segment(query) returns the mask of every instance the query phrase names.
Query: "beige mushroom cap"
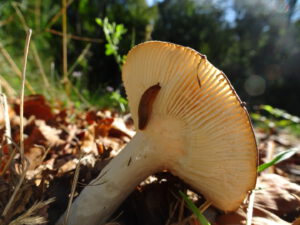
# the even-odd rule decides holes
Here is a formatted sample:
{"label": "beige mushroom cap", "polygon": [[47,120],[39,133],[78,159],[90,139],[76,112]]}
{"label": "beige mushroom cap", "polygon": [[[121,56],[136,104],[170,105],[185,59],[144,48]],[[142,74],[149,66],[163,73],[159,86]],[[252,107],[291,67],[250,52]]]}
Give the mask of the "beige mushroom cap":
{"label": "beige mushroom cap", "polygon": [[170,171],[181,178],[211,201],[213,205],[225,211],[231,211],[237,209],[249,191],[255,187],[257,172],[257,148],[254,134],[247,111],[240,100],[224,73],[213,66],[204,56],[192,49],[170,43],[155,41],[151,41],[136,46],[129,53],[123,69],[123,79],[133,119],[136,125],[139,121],[139,107],[142,96],[151,87],[156,85],[160,87],[152,105],[147,106],[147,102],[143,105],[149,113],[149,120],[144,129],[136,129],[155,145],[159,156],[167,159],[162,162],[161,167]]}

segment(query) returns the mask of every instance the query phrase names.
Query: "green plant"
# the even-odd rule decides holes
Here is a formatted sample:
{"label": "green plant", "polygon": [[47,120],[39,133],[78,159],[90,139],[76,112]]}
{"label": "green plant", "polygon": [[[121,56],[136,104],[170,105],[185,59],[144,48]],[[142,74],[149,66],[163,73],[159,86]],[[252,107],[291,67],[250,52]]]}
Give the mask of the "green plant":
{"label": "green plant", "polygon": [[106,56],[113,55],[120,68],[120,70],[125,60],[125,55],[121,56],[119,53],[118,48],[120,42],[122,38],[122,35],[126,33],[127,31],[123,24],[117,24],[114,22],[110,23],[108,19],[106,16],[103,20],[99,18],[95,18],[97,19],[95,20],[98,25],[102,27],[107,43],[105,46],[106,50],[105,52]]}
{"label": "green plant", "polygon": [[181,191],[179,191],[179,193],[184,200],[188,207],[193,213],[196,217],[200,223],[200,224],[205,225],[210,225],[209,221],[205,218],[205,217],[200,211],[196,205],[192,202],[186,194]]}
{"label": "green plant", "polygon": [[265,129],[278,128],[283,129],[287,129],[293,133],[297,135],[300,135],[300,118],[296,116],[292,115],[288,113],[284,110],[273,107],[269,105],[262,105],[258,107],[258,111],[255,113],[251,113],[251,118],[253,119],[257,126]]}
{"label": "green plant", "polygon": [[127,108],[128,102],[126,98],[122,97],[122,96],[119,92],[115,91],[116,92],[111,92],[109,96],[110,101],[111,99],[112,105],[118,106],[117,107],[123,112],[125,112]]}
{"label": "green plant", "polygon": [[[121,71],[122,66],[125,61],[125,55],[120,55],[119,50],[119,44],[122,38],[122,35],[126,33],[127,31],[123,24],[117,24],[114,22],[110,22],[106,16],[104,19],[96,18],[95,20],[98,25],[102,27],[107,43],[105,45],[105,55],[108,56],[113,55]],[[107,107],[113,107],[118,109],[122,112],[125,112],[127,109],[127,100],[122,97],[118,90],[110,92],[106,93],[99,99],[96,101],[101,105]]]}
{"label": "green plant", "polygon": [[104,85],[100,85],[100,86],[97,91],[96,91],[92,93],[88,90],[84,88],[81,92],[84,98],[87,99],[90,104],[99,106],[101,108],[108,108],[117,110],[123,113],[127,112],[128,110],[128,101],[122,96],[118,90],[109,91],[105,89]]}
{"label": "green plant", "polygon": [[260,172],[261,172],[268,168],[285,160],[293,156],[298,150],[298,148],[292,148],[285,151],[281,152],[275,156],[272,160],[266,163],[262,164],[259,166],[257,171]]}

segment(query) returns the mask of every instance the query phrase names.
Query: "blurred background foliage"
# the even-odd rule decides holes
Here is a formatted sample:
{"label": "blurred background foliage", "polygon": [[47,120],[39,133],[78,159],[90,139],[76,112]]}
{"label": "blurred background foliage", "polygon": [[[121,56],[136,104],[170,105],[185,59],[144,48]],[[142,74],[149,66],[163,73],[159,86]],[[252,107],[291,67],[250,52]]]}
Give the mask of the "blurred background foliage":
{"label": "blurred background foliage", "polygon": [[[211,62],[226,73],[240,96],[247,103],[250,110],[256,105],[265,104],[284,109],[292,114],[300,115],[300,5],[298,0],[253,0],[249,1],[229,0],[120,0],[64,0],[60,1],[44,0],[1,0],[0,6],[0,76],[3,90],[12,95],[17,94],[20,86],[20,71],[22,67],[23,51],[25,39],[25,30],[29,27],[34,30],[30,49],[27,74],[27,94],[31,93],[29,85],[37,93],[44,93],[51,101],[63,100],[86,106],[93,105],[108,106],[112,105],[125,111],[126,104],[121,82],[121,67],[127,53],[132,46],[147,40],[157,40],[168,41],[191,47],[206,55]],[[65,81],[61,83],[63,76],[62,37],[62,1],[67,1],[68,65],[68,81],[71,86],[71,93],[65,93]]]}

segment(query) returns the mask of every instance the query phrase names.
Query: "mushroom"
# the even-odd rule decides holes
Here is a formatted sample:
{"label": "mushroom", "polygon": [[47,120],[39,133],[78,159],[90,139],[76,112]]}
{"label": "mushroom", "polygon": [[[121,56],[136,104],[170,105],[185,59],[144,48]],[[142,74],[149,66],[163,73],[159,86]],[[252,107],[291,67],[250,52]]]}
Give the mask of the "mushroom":
{"label": "mushroom", "polygon": [[129,53],[122,71],[122,75],[133,119],[137,130],[136,134],[123,150],[102,170],[98,177],[85,187],[70,209],[69,224],[74,225],[84,224],[88,225],[103,224],[137,185],[148,176],[160,171],[167,170],[187,183],[194,189],[202,194],[216,207],[225,211],[231,211],[236,210],[245,198],[248,192],[255,187],[257,174],[257,147],[253,130],[246,108],[231,85],[224,73],[213,66],[204,56],[193,49],[166,42],[152,41],[137,45]]}

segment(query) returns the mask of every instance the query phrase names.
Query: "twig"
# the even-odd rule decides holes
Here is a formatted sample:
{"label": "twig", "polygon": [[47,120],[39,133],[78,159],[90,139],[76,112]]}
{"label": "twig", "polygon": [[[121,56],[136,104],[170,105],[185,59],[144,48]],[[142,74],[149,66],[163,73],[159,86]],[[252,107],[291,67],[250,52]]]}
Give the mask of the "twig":
{"label": "twig", "polygon": [[26,38],[24,52],[24,60],[22,76],[21,96],[20,113],[20,151],[21,159],[23,170],[21,177],[12,195],[9,200],[8,204],[5,207],[3,211],[2,216],[5,217],[9,210],[25,178],[27,170],[29,167],[29,162],[24,155],[24,138],[23,134],[24,126],[24,121],[23,117],[24,111],[24,95],[25,83],[26,73],[27,61],[28,53],[30,42],[32,31],[30,28],[27,33]]}
{"label": "twig", "polygon": [[75,62],[73,64],[68,71],[68,75],[72,75],[71,74],[75,69],[78,64],[83,60],[85,56],[88,52],[91,46],[90,42],[89,44],[86,45],[86,46],[81,53],[77,58]]}
{"label": "twig", "polygon": [[15,148],[10,154],[10,156],[5,165],[3,169],[0,173],[0,176],[3,176],[6,172],[10,165],[13,159],[16,154],[16,153],[17,152]]}
{"label": "twig", "polygon": [[5,94],[3,93],[0,94],[1,99],[1,103],[3,108],[3,112],[5,124],[5,135],[7,140],[7,144],[9,147],[9,151],[11,154],[11,143],[12,145],[11,136],[11,128],[9,115],[8,110],[7,98]]}
{"label": "twig", "polygon": [[45,218],[41,216],[38,215],[34,216],[34,214],[38,214],[38,210],[50,204],[55,201],[55,198],[51,198],[45,201],[35,203],[25,212],[19,216],[11,222],[10,221],[9,225],[31,224],[31,225],[36,224],[43,224],[47,222]]}
{"label": "twig", "polygon": [[202,213],[203,213],[211,206],[212,202],[207,200],[199,207],[199,211]]}
{"label": "twig", "polygon": [[[10,158],[6,163],[2,171],[0,171],[0,175],[1,177],[4,173],[5,174],[7,167],[8,169],[9,164],[12,159],[13,151],[11,147],[12,142],[11,139],[11,129],[10,120],[8,112],[8,107],[6,95],[3,93],[0,94],[0,99],[2,107],[4,117],[5,125],[5,135],[6,143],[8,147],[10,156]],[[0,164],[1,162],[1,157],[0,159]],[[4,156],[4,151],[3,154]],[[3,145],[2,146],[3,148]]]}
{"label": "twig", "polygon": [[[57,14],[52,18],[46,27],[46,30],[50,27],[59,19],[63,12],[63,8],[61,8]],[[75,0],[69,0],[66,7],[68,8],[73,2]]]}
{"label": "twig", "polygon": [[[103,43],[103,41],[104,40],[95,38],[83,37],[70,34],[67,34],[67,36],[70,40],[71,39],[82,41],[88,42],[99,43]],[[59,31],[52,29],[46,29],[45,31],[56,35],[63,36],[63,33]]]}
{"label": "twig", "polygon": [[[203,213],[211,206],[212,202],[207,200],[199,207],[199,211],[202,213]],[[194,214],[191,215],[182,220],[179,220],[179,221],[178,225],[180,224],[181,225],[187,224],[190,221],[197,218],[196,217]]]}
{"label": "twig", "polygon": [[1,170],[0,176],[4,175],[6,171],[10,165],[13,159],[17,152],[20,152],[20,148],[17,144],[17,143],[14,142],[11,137],[7,137],[5,138],[10,139],[11,143],[14,147],[14,148],[11,154],[10,155],[9,159],[8,159],[6,164],[2,171]]}
{"label": "twig", "polygon": [[[12,70],[21,78],[22,78],[22,73],[21,71],[15,63],[7,51],[0,42],[0,53],[2,54],[9,64]],[[26,80],[26,85],[27,89],[32,93],[30,94],[35,94],[35,92],[33,88],[29,82],[27,81]]]}
{"label": "twig", "polygon": [[184,200],[182,197],[179,210],[178,219],[179,222],[183,220],[184,210]]}
{"label": "twig", "polygon": [[[50,87],[49,82],[45,73],[45,71],[40,59],[40,57],[37,50],[35,43],[33,41],[32,46],[32,47],[34,58],[36,62],[38,68],[42,76],[44,83],[47,89],[48,88]],[[29,28],[27,24],[26,20],[24,16],[20,10],[17,5],[18,4],[14,2],[12,5],[14,8],[22,25],[24,30],[27,31]]]}
{"label": "twig", "polygon": [[5,79],[1,74],[0,77],[0,83],[1,87],[3,87],[6,91],[6,95],[7,93],[8,97],[11,97],[16,95],[16,92]]}
{"label": "twig", "polygon": [[0,27],[3,26],[7,25],[8,24],[12,21],[13,21],[14,17],[14,15],[10,15],[7,19],[0,21]]}
{"label": "twig", "polygon": [[18,3],[16,2],[12,2],[12,5],[16,12],[20,20],[20,21],[22,24],[24,30],[27,31],[29,28],[26,22],[25,18],[22,13],[18,7]]}
{"label": "twig", "polygon": [[5,207],[3,212],[2,215],[4,217],[5,217],[9,210],[22,184],[26,175],[27,170],[29,167],[29,163],[25,157],[25,161],[24,159],[23,166],[25,163],[25,166],[20,179],[12,195],[9,200],[9,201]]}
{"label": "twig", "polygon": [[66,0],[62,0],[62,29],[63,35],[62,44],[63,52],[62,50],[63,56],[63,79],[62,79],[64,86],[65,84],[65,89],[68,96],[70,93],[70,87],[68,77],[68,67],[67,48],[67,43],[68,39],[67,34],[67,13],[66,8],[67,10]]}
{"label": "twig", "polygon": [[41,159],[41,163],[42,163],[51,149],[53,145],[49,145],[51,146],[47,146],[49,147],[45,150]]}
{"label": "twig", "polygon": [[79,91],[77,88],[78,87],[76,87],[70,82],[69,83],[71,88],[72,86],[72,89],[75,93],[80,99],[80,100],[88,106],[90,107],[91,105],[84,97]]}
{"label": "twig", "polygon": [[21,96],[20,97],[20,152],[22,163],[24,160],[24,117],[23,119],[24,113],[24,93],[25,87],[26,73],[27,61],[29,48],[32,31],[30,28],[27,33],[26,38],[24,53],[24,59],[22,75]]}
{"label": "twig", "polygon": [[[267,142],[266,160],[267,162],[271,161],[274,157],[276,145],[274,141],[272,140],[271,140]],[[266,173],[274,173],[274,166],[270,166],[267,170],[266,168]]]}
{"label": "twig", "polygon": [[35,27],[37,32],[41,31],[40,30],[40,26],[41,12],[41,0],[36,0],[35,3]]}
{"label": "twig", "polygon": [[41,62],[41,60],[36,47],[35,43],[32,43],[32,47],[34,58],[36,62],[36,63],[41,75],[44,82],[45,87],[48,88],[50,87],[49,81],[48,80],[43,66]]}
{"label": "twig", "polygon": [[81,160],[83,156],[83,152],[81,152],[80,155],[78,164],[76,166],[75,172],[72,184],[70,196],[68,203],[68,204],[65,217],[64,218],[64,223],[62,224],[67,225],[69,217],[70,211],[74,196],[77,183],[80,169],[80,166]]}
{"label": "twig", "polygon": [[179,198],[174,205],[173,209],[170,210],[169,213],[168,219],[166,223],[164,224],[166,225],[170,225],[171,220],[174,216],[177,208],[178,208],[179,205],[181,200]]}
{"label": "twig", "polygon": [[253,211],[255,196],[255,190],[252,190],[250,196],[249,195],[249,200],[247,210],[246,225],[251,225],[252,223]]}

